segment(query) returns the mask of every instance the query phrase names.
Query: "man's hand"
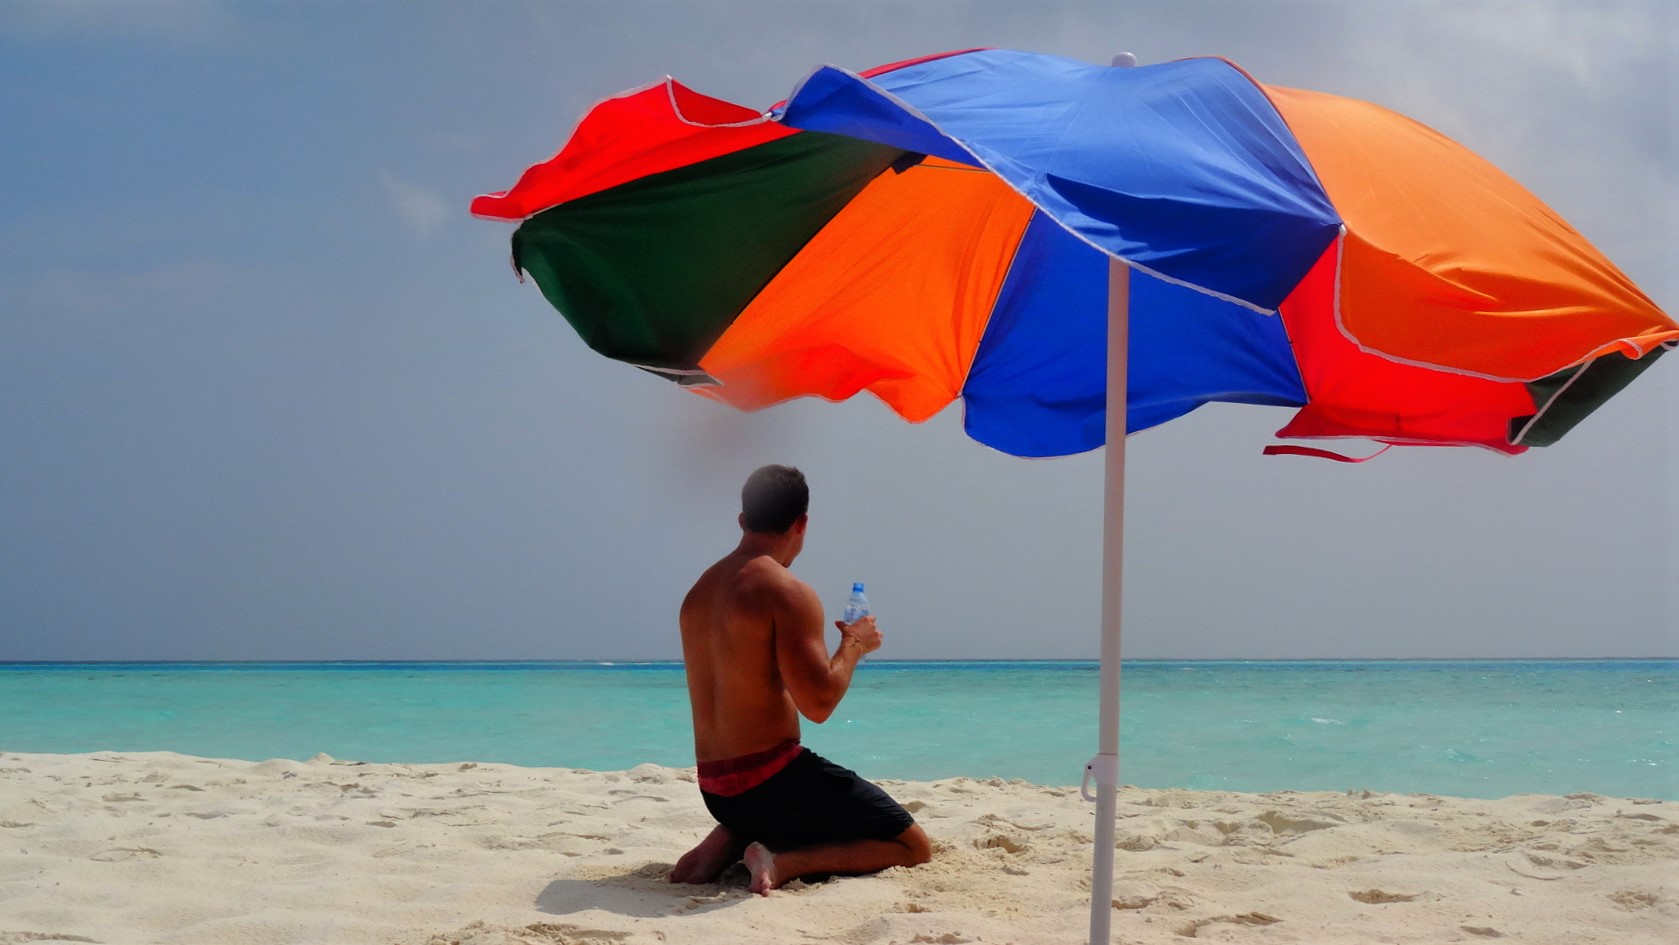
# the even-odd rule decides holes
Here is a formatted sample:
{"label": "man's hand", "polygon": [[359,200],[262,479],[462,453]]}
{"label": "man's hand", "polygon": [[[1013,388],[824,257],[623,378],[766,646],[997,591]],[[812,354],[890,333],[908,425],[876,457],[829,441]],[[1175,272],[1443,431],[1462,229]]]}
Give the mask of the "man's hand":
{"label": "man's hand", "polygon": [[883,637],[872,615],[867,615],[850,624],[836,619],[835,624],[842,634],[841,647],[845,646],[847,639],[855,641],[861,648],[862,654],[868,654],[880,648],[883,642]]}

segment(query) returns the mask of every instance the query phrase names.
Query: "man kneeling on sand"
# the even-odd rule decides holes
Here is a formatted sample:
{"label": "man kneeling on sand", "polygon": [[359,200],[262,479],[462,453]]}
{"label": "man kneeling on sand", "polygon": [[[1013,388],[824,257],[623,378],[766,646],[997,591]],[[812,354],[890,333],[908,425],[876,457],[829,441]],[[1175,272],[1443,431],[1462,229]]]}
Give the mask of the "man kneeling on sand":
{"label": "man kneeling on sand", "polygon": [[692,712],[700,789],[705,805],[720,824],[674,866],[672,882],[709,883],[732,864],[743,859],[751,875],[751,890],[764,894],[800,876],[872,873],[889,867],[925,864],[931,855],[929,839],[905,810],[876,785],[800,746],[800,714],[818,724],[829,717],[847,691],[859,660],[883,644],[872,615],[839,627],[841,639],[831,657],[825,646],[823,609],[816,591],[787,571],[805,543],[809,491],[802,473],[790,467],[771,465],[752,472],[742,491],[741,540],[736,549],[706,570],[686,596],[680,610],[680,629]]}

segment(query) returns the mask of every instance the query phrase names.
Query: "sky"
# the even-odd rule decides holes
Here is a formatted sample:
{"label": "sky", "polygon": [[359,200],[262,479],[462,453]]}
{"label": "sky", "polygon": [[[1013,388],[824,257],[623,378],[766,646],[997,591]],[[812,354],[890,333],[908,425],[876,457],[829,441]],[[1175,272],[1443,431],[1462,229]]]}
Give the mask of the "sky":
{"label": "sky", "polygon": [[[973,2],[290,2],[7,0],[0,16],[0,660],[668,659],[680,655],[674,615],[698,571],[734,546],[740,481],[763,462],[798,464],[813,486],[808,546],[793,567],[837,614],[852,581],[865,581],[887,639],[879,658],[1095,658],[1098,651],[1103,451],[1055,460],[1015,460],[965,439],[958,404],[923,425],[906,424],[868,395],[840,405],[804,400],[747,416],[593,354],[508,263],[509,225],[471,218],[467,204],[554,153],[594,101],[672,75],[698,91],[761,108],[780,100],[817,64],[859,69],[937,51],[982,46],[1022,48],[1101,63],[1126,50],[1144,62],[1225,55],[1265,82],[1365,98],[1414,117],[1484,154],[1556,209],[1670,313],[1679,305],[1679,6],[1666,2]],[[1659,364],[1558,444],[1511,459],[1476,449],[1397,449],[1361,466],[1260,454],[1290,410],[1218,404],[1128,439],[1123,655],[1129,658],[1679,657],[1679,356]]]}

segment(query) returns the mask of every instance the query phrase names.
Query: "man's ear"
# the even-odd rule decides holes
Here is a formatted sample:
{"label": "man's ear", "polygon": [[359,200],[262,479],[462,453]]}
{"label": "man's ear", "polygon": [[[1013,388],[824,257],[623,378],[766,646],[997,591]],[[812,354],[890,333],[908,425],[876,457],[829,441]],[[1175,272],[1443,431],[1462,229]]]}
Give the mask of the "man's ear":
{"label": "man's ear", "polygon": [[742,531],[746,531],[746,527],[744,519],[744,512],[737,514],[737,522],[742,530]]}
{"label": "man's ear", "polygon": [[793,531],[800,534],[804,533],[808,525],[808,513],[802,513],[793,525]]}

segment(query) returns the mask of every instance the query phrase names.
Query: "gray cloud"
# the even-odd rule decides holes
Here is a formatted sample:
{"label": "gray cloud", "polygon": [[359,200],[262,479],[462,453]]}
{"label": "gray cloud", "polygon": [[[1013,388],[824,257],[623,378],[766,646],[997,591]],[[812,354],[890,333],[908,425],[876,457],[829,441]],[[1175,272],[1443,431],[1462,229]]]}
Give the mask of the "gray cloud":
{"label": "gray cloud", "polygon": [[378,180],[391,205],[405,223],[422,236],[433,233],[446,222],[451,214],[450,206],[443,197],[399,179],[387,169],[381,168],[378,174]]}
{"label": "gray cloud", "polygon": [[225,0],[145,0],[141,2],[122,2],[118,0],[12,0],[0,8],[0,26],[41,37],[94,36],[123,41],[133,40],[196,44],[221,42],[243,32],[238,20]]}

